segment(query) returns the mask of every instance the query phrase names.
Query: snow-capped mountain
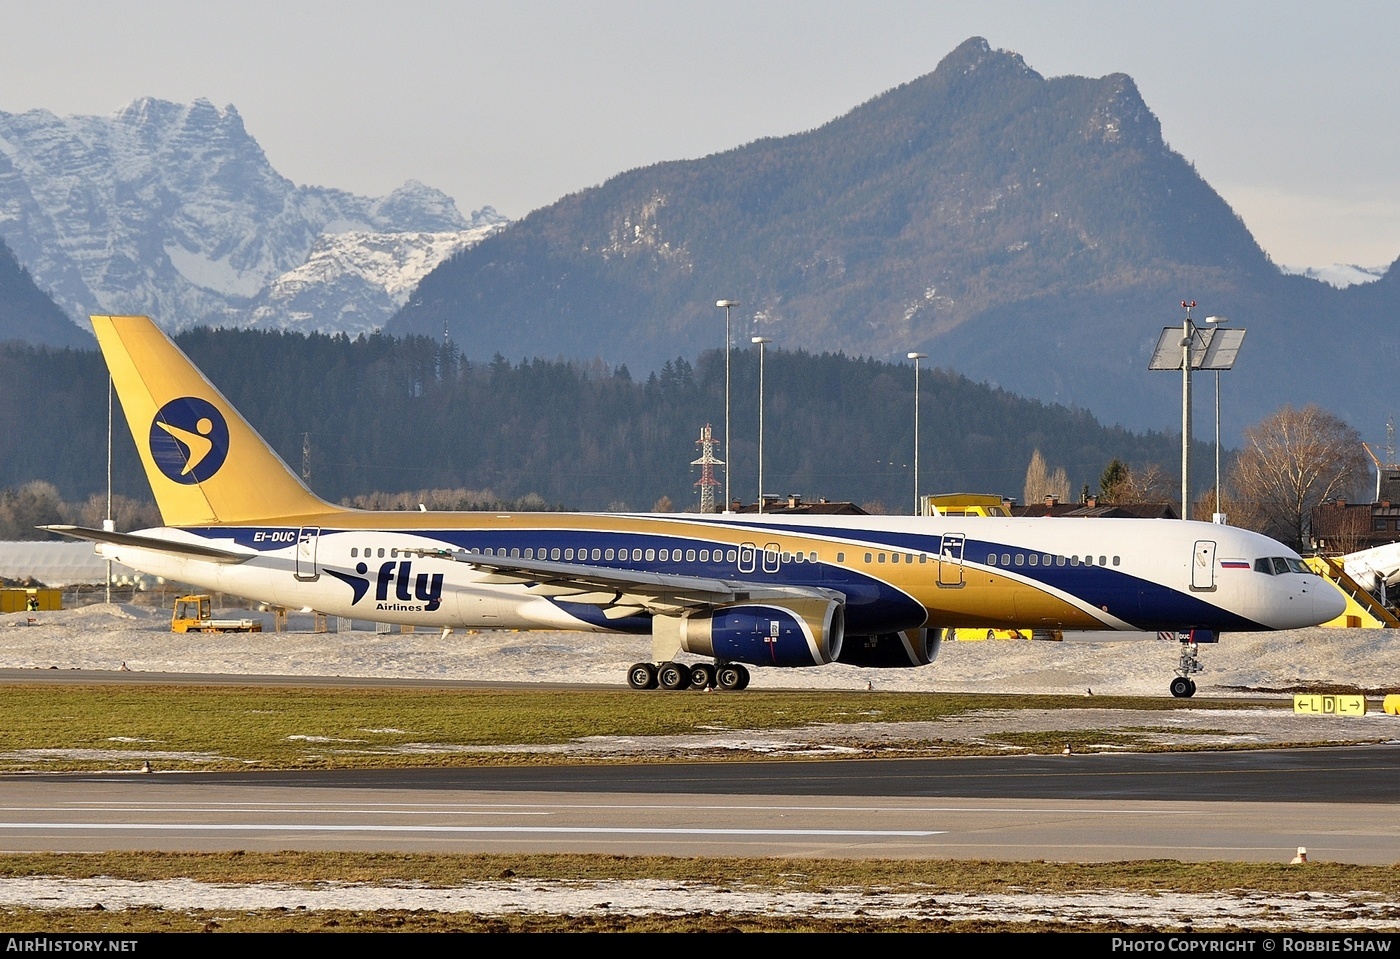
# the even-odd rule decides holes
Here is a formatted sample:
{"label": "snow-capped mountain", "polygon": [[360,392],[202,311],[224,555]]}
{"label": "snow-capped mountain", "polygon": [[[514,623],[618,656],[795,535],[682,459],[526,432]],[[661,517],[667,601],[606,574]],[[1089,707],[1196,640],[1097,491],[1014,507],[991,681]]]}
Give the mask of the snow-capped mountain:
{"label": "snow-capped mountain", "polygon": [[108,117],[59,117],[45,110],[0,115],[0,233],[40,286],[76,321],[93,312],[146,313],[172,331],[201,323],[339,330],[339,318],[352,318],[354,332],[382,325],[407,296],[406,290],[444,258],[507,222],[488,206],[465,220],[449,196],[413,180],[383,198],[365,198],[334,189],[296,185],[276,172],[232,105],[221,109],[203,99],[184,105],[143,97]]}
{"label": "snow-capped mountain", "polygon": [[466,230],[443,232],[374,233],[358,231],[326,234],[317,239],[304,264],[274,280],[245,312],[247,325],[320,332],[369,333],[378,328],[406,302],[420,279],[443,261],[501,228],[504,218],[486,222]]}

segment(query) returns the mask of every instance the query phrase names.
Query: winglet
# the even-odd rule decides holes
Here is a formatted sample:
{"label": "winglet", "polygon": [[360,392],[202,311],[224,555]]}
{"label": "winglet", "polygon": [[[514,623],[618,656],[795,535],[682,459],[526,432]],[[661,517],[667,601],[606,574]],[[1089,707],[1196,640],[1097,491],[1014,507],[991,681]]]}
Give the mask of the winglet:
{"label": "winglet", "polygon": [[95,316],[90,317],[134,440],[166,526],[197,526],[258,521],[292,522],[299,518],[341,511],[313,495],[259,435],[180,350],[147,316]]}

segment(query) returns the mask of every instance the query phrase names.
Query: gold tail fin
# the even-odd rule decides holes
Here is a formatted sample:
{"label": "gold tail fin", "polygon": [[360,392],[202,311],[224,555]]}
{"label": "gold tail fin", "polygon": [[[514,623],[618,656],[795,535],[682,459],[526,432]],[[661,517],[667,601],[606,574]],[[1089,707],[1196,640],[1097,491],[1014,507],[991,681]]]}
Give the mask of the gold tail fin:
{"label": "gold tail fin", "polygon": [[168,527],[272,521],[295,524],[295,519],[341,511],[315,496],[182,352],[147,316],[94,316],[90,318],[163,519]]}

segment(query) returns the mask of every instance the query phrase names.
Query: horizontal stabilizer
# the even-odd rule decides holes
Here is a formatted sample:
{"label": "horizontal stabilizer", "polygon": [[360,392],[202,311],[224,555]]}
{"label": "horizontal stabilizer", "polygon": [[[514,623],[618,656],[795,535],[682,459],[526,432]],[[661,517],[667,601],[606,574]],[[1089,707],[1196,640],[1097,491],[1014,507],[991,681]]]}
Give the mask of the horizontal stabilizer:
{"label": "horizontal stabilizer", "polygon": [[231,551],[201,544],[181,542],[143,535],[101,530],[69,525],[46,525],[37,528],[78,539],[151,550],[226,564],[242,563],[254,557],[256,553]]}

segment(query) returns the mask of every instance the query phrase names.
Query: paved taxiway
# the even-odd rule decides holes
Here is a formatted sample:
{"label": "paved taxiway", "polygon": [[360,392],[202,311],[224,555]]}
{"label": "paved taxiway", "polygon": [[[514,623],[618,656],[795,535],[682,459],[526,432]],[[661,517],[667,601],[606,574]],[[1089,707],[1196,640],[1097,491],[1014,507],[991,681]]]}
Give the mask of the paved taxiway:
{"label": "paved taxiway", "polygon": [[1286,861],[1303,845],[1313,861],[1385,864],[1400,862],[1400,746],[1299,750],[964,759],[658,764],[219,774],[17,775],[0,777],[0,848],[11,851],[303,849],[439,852],[579,852],[627,855],[979,858],[1011,860],[1108,861],[1160,858],[1185,860]]}

